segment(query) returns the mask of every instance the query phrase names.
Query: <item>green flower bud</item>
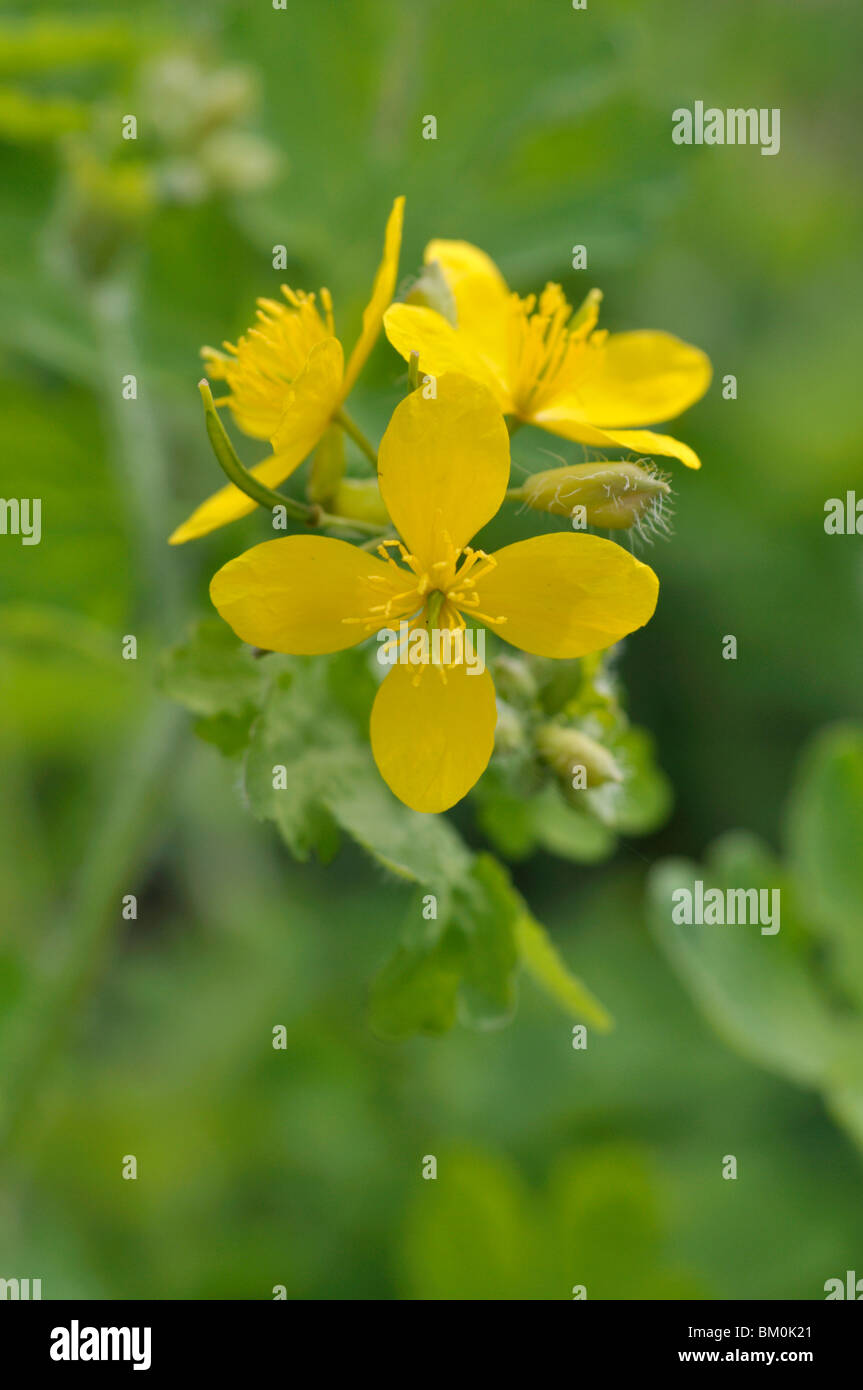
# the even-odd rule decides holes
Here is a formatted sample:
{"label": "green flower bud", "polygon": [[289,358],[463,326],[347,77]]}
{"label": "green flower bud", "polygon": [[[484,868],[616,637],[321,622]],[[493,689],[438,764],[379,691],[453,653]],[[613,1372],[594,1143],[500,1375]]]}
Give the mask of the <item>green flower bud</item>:
{"label": "green flower bud", "polygon": [[326,508],[331,506],[342,482],[345,466],[344,436],[338,425],[330,425],[323,435],[314,453],[306,490],[309,500]]}
{"label": "green flower bud", "polygon": [[523,724],[515,709],[502,699],[497,700],[497,723],[495,731],[495,751],[504,754],[511,754],[519,751],[524,747],[525,739]]}
{"label": "green flower bud", "polygon": [[597,462],[559,468],[534,474],[508,495],[523,499],[533,509],[572,518],[574,527],[581,529],[588,525],[606,529],[624,529],[640,523],[656,512],[661,499],[670,492],[669,484],[658,474],[649,472],[638,462]]}
{"label": "green flower bud", "polygon": [[332,507],[336,515],[379,524],[384,527],[391,522],[376,479],[365,479],[343,478],[333,498]]}
{"label": "green flower bud", "polygon": [[536,747],[540,756],[554,771],[567,791],[592,790],[610,781],[623,782],[623,773],[612,755],[598,742],[579,730],[555,724],[544,724],[536,733]]}
{"label": "green flower bud", "polygon": [[521,657],[506,653],[496,657],[493,664],[493,669],[496,689],[503,698],[517,705],[523,706],[533,704],[537,697],[538,690],[537,683],[529,664]]}

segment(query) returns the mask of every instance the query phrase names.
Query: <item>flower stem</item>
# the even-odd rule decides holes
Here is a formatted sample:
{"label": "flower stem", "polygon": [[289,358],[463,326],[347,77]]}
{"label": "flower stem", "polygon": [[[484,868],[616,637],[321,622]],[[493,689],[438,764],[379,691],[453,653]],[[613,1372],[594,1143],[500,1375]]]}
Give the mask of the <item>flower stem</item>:
{"label": "flower stem", "polygon": [[395,541],[397,538],[392,531],[384,531],[362,543],[357,547],[364,550],[372,551],[376,549],[378,545],[390,540]]}
{"label": "flower stem", "polygon": [[0,1144],[7,1147],[42,1094],[41,1077],[67,1041],[81,1012],[98,987],[117,942],[122,895],[143,876],[148,855],[158,837],[165,806],[172,803],[166,787],[178,761],[178,738],[185,723],[181,711],[155,701],[141,728],[136,746],[122,757],[101,826],[91,840],[60,927],[37,965],[36,977],[3,1038],[2,1061],[4,1092],[0,1115]]}
{"label": "flower stem", "polygon": [[333,418],[344,430],[373,465],[377,469],[377,453],[370,441],[346,412],[341,408]]}
{"label": "flower stem", "polygon": [[374,522],[361,519],[330,514],[318,508],[316,518],[310,519],[309,524],[318,528],[335,527],[351,530],[373,538],[377,540],[386,534],[386,529]]}
{"label": "flower stem", "polygon": [[385,533],[377,523],[330,514],[314,503],[306,504],[274,491],[258,480],[242,465],[226,433],[217,413],[208,381],[203,378],[198,384],[204,406],[207,431],[216,459],[231,482],[258,504],[271,509],[276,506],[283,507],[287,516],[317,529],[337,527],[376,537]]}
{"label": "flower stem", "polygon": [[413,350],[410,354],[408,364],[408,371],[409,387],[411,392],[417,391],[419,383],[419,351]]}
{"label": "flower stem", "polygon": [[312,507],[278,493],[263,484],[242,465],[226,433],[215,408],[209,382],[204,378],[198,384],[204,407],[207,432],[215,457],[228,478],[240,490],[260,505],[270,508],[277,506],[284,507],[286,515],[296,520],[308,521],[312,513]]}

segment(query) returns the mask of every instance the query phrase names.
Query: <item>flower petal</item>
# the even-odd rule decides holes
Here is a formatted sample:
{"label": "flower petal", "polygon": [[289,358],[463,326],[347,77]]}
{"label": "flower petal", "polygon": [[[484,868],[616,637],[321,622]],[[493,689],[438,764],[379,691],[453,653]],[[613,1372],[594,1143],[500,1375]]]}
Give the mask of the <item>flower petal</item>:
{"label": "flower petal", "polygon": [[410,551],[427,567],[446,557],[445,531],[456,550],[462,549],[499,508],[506,492],[510,468],[508,433],[500,411],[489,391],[482,385],[453,372],[437,379],[437,396],[426,400],[420,388],[398,404],[381,442],[378,458],[378,476],[382,497],[395,526]]}
{"label": "flower petal", "polygon": [[408,361],[413,350],[419,352],[419,373],[439,377],[451,372],[460,373],[484,384],[495,396],[503,414],[514,408],[497,374],[482,357],[469,338],[458,331],[440,314],[429,308],[398,303],[391,306],[384,316],[384,328],[391,345]]}
{"label": "flower petal", "polygon": [[691,447],[673,437],[647,430],[636,430],[600,429],[585,423],[570,414],[566,406],[558,405],[552,407],[545,407],[533,415],[530,422],[554,434],[573,441],[600,448],[626,448],[637,454],[650,457],[657,455],[676,458],[690,468],[698,469],[702,466],[699,457]]}
{"label": "flower petal", "polygon": [[[274,489],[296,470],[315,446],[328,426],[332,414],[338,405],[343,359],[341,344],[334,338],[328,338],[314,346],[303,370],[295,382],[286,388],[285,409],[273,439],[274,454],[249,470],[257,479]],[[228,484],[207,499],[169,537],[170,544],[180,544],[200,537],[253,511],[258,504],[233,484]]]}
{"label": "flower petal", "polygon": [[391,622],[379,609],[393,599],[393,619],[416,605],[397,603],[398,594],[405,589],[404,572],[343,541],[327,537],[300,535],[266,541],[224,565],[211,580],[210,597],[217,610],[243,641],[265,649],[297,654],[315,654],[339,651],[350,647]]}
{"label": "flower petal", "polygon": [[457,332],[467,341],[503,388],[507,378],[508,321],[511,313],[512,296],[502,275],[490,257],[476,246],[464,241],[433,240],[425,249],[424,258],[426,263],[436,262],[440,266],[455,301],[457,317]]}
{"label": "flower petal", "polygon": [[338,338],[328,337],[313,347],[303,370],[290,387],[285,399],[285,408],[271,441],[275,452],[297,459],[290,472],[303,460],[323,434],[340,403],[343,371],[343,350]]}
{"label": "flower petal", "polygon": [[494,553],[495,566],[476,579],[477,614],[506,641],[527,652],[547,657],[574,658],[604,649],[648,622],[655,609],[659,582],[653,571],[616,543],[588,534],[551,533],[515,543]]}
{"label": "flower petal", "polygon": [[465,665],[447,667],[445,683],[440,670],[432,666],[418,667],[394,665],[382,683],[372,709],[370,729],[372,751],[380,773],[396,796],[417,812],[442,812],[461,800],[482,775],[492,754],[497,714],[493,681],[486,670],[473,675]]}
{"label": "flower petal", "polygon": [[396,282],[402,234],[405,198],[401,196],[395,199],[386,225],[383,254],[374,282],[370,299],[364,312],[361,332],[350,356],[344,378],[342,400],[346,398],[353,386],[374,345],[380,330],[384,312],[392,300]]}
{"label": "flower petal", "polygon": [[572,373],[563,375],[560,392],[548,404],[548,409],[563,408],[574,418],[601,428],[649,425],[674,418],[703,396],[710,384],[712,369],[708,357],[699,349],[668,333],[649,331],[637,331],[610,335],[598,342],[590,341],[583,352],[573,356]]}
{"label": "flower petal", "polygon": [[[169,537],[169,543],[174,545],[198,538],[222,526],[249,514],[259,505],[233,484],[228,484],[204,501]],[[290,455],[274,454],[247,470],[268,487],[275,487],[294,471],[305,454],[298,458]]]}

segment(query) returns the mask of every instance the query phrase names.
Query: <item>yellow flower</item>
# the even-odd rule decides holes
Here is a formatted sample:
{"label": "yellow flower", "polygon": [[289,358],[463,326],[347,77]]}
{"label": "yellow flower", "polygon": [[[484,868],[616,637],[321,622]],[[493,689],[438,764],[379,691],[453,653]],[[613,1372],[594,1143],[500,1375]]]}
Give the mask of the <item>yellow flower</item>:
{"label": "yellow flower", "polygon": [[[386,226],[383,255],[363,318],[362,329],[345,368],[342,344],[335,335],[331,296],[325,288],[320,293],[323,317],[313,295],[281,286],[285,301],[259,299],[256,324],[235,344],[225,343],[224,350],[202,349],[209,377],[227,382],[228,393],[215,403],[229,407],[239,428],[254,438],[271,440],[274,453],[250,471],[266,485],[274,489],[298,467],[322,437],[351,390],[378,336],[383,315],[395,288],[403,222],[404,197],[396,198]],[[205,501],[169,538],[174,545],[203,535],[252,511],[257,504],[231,483]]]}
{"label": "yellow flower", "polygon": [[405,359],[418,350],[421,371],[434,376],[457,370],[487,384],[504,413],[568,439],[599,448],[622,447],[644,455],[671,455],[693,469],[701,466],[697,455],[683,442],[641,427],[673,418],[705,394],[711,379],[710,361],[702,351],[667,333],[648,331],[611,334],[596,329],[602,293],[592,290],[575,316],[559,285],[549,283],[538,297],[511,294],[497,267],[485,253],[467,242],[435,240],[426,247],[425,261],[439,266],[455,306],[455,325],[433,308],[394,304],[384,316],[385,331],[391,343]]}
{"label": "yellow flower", "polygon": [[[416,391],[397,406],[379,451],[379,485],[389,514],[403,541],[379,546],[379,558],[336,538],[300,535],[264,542],[224,566],[214,577],[209,592],[216,608],[242,640],[263,648],[301,655],[343,650],[405,619],[411,627],[454,631],[478,620],[524,651],[550,657],[573,658],[607,647],[650,620],[659,584],[653,571],[614,543],[588,534],[552,533],[509,545],[492,555],[470,548],[469,541],[496,513],[505,495],[510,469],[508,433],[495,400],[485,387],[455,373],[438,379],[436,400]],[[482,775],[491,755],[497,716],[492,676],[463,664],[391,667],[377,693],[371,717],[371,749],[384,780],[401,800],[418,811],[441,812],[462,798]]]}

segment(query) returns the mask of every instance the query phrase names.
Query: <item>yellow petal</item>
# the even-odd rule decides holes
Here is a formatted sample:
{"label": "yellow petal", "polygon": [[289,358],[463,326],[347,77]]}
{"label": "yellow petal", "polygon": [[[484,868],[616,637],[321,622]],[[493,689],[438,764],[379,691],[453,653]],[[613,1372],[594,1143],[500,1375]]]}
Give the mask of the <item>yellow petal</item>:
{"label": "yellow petal", "polygon": [[[252,512],[258,504],[231,483],[207,498],[169,537],[169,543],[174,545],[198,538],[220,527]],[[247,470],[266,485],[275,488],[294,470],[303,459],[275,454]]]}
{"label": "yellow petal", "polygon": [[699,457],[691,447],[673,437],[647,430],[636,430],[600,429],[585,423],[569,414],[566,407],[559,405],[553,408],[547,407],[536,412],[531,418],[531,423],[569,440],[600,448],[626,448],[639,455],[651,457],[657,455],[676,458],[690,468],[698,469],[702,466]]}
{"label": "yellow petal", "polygon": [[408,361],[413,350],[419,352],[419,373],[438,378],[449,372],[458,372],[486,385],[498,401],[502,413],[507,413],[513,409],[508,393],[496,373],[482,357],[468,337],[460,333],[440,314],[429,308],[398,303],[391,306],[384,316],[384,328],[391,345]]}
{"label": "yellow petal", "polygon": [[438,668],[394,665],[381,685],[372,708],[370,729],[372,750],[380,773],[396,796],[414,810],[431,813],[444,811],[464,797],[484,772],[493,751],[496,714],[494,685],[487,670],[471,676],[466,665],[446,667],[446,681]]}
{"label": "yellow petal", "polygon": [[373,347],[379,333],[384,313],[392,299],[396,283],[403,225],[404,196],[395,198],[385,231],[383,255],[375,279],[370,300],[364,312],[361,332],[349,359],[344,379],[342,399],[346,399]]}
{"label": "yellow petal", "polygon": [[397,595],[405,589],[405,573],[350,544],[328,537],[298,535],[269,541],[254,547],[221,568],[211,580],[210,595],[214,606],[242,640],[264,649],[296,654],[320,654],[349,648],[391,622],[379,609],[391,598],[393,619],[417,605],[397,602]]}
{"label": "yellow petal", "polygon": [[[341,346],[337,339],[330,337],[314,346],[303,370],[295,382],[286,389],[284,414],[273,438],[274,454],[249,470],[254,476],[271,488],[275,488],[295,471],[315,446],[327,428],[333,412],[338,407],[343,357]],[[206,500],[169,537],[170,544],[179,544],[204,535],[253,511],[258,504],[233,484],[228,484]]]}
{"label": "yellow petal", "polygon": [[674,418],[704,395],[710,383],[712,371],[709,359],[701,350],[666,332],[639,331],[609,335],[598,343],[590,342],[583,353],[574,356],[572,372],[562,374],[559,391],[547,404],[547,409],[564,408],[572,417],[600,428],[610,428],[649,425]]}
{"label": "yellow petal", "polygon": [[434,240],[427,245],[424,255],[426,263],[437,262],[454,297],[457,315],[457,330],[461,338],[465,339],[490,371],[503,389],[507,378],[508,323],[511,311],[511,294],[502,275],[490,257],[467,241]]}
{"label": "yellow petal", "polygon": [[314,296],[282,286],[283,299],[258,298],[255,324],[233,345],[225,343],[224,349],[202,348],[209,378],[228,382],[228,394],[224,399],[240,429],[254,438],[269,439],[280,419],[290,385],[303,370],[313,347],[329,335],[326,325],[317,309]]}
{"label": "yellow petal", "polygon": [[380,445],[378,460],[379,485],[386,508],[406,546],[426,567],[446,557],[445,532],[455,550],[459,550],[497,513],[506,492],[510,469],[508,433],[500,411],[488,389],[464,376],[449,373],[438,378],[435,398],[426,399],[420,388],[398,404]]}
{"label": "yellow petal", "polygon": [[477,579],[478,613],[504,640],[527,652],[548,657],[573,658],[606,648],[649,621],[655,609],[659,584],[654,572],[619,545],[591,534],[553,533],[512,544],[494,553],[495,566]]}
{"label": "yellow petal", "polygon": [[303,370],[290,387],[286,396],[284,412],[271,440],[275,452],[297,459],[294,468],[303,460],[324,433],[340,403],[343,366],[343,351],[338,338],[328,337],[313,347]]}

